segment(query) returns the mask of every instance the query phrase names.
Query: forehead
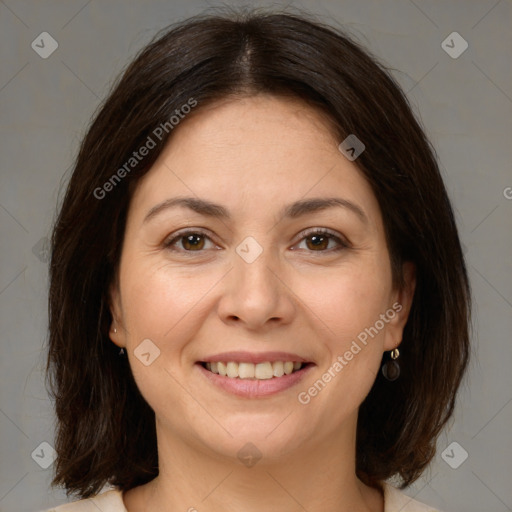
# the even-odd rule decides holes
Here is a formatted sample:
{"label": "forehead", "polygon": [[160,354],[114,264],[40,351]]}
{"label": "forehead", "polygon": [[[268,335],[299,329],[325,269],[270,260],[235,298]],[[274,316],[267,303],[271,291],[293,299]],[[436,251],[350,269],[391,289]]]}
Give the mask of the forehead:
{"label": "forehead", "polygon": [[331,196],[337,192],[347,199],[364,203],[370,217],[376,214],[377,202],[368,183],[355,164],[344,157],[339,150],[334,130],[326,115],[300,100],[262,95],[252,97],[223,100],[203,108],[199,104],[194,112],[174,129],[167,145],[151,169],[138,184],[133,200],[133,208],[146,208],[173,195],[207,197],[218,203],[230,204],[234,210],[269,208],[273,204],[278,210],[282,204],[310,196]]}
{"label": "forehead", "polygon": [[[334,123],[324,112],[297,98],[292,97],[274,96],[267,94],[259,94],[254,96],[242,97],[228,97],[201,108],[201,105],[187,118],[176,133],[176,139],[181,140],[190,136],[193,131],[195,137],[227,144],[238,145],[247,142],[247,137],[253,138],[255,143],[260,142],[266,144],[270,142],[284,144],[291,144],[296,136],[303,138],[307,134],[307,139],[313,144],[325,144],[336,143]],[[279,140],[275,140],[268,128],[275,130],[283,130]]]}

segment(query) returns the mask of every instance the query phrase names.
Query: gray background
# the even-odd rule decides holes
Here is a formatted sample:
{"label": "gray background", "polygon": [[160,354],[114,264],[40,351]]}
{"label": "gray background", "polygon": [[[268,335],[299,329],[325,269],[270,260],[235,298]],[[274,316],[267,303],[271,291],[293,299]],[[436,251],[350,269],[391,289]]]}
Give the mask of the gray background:
{"label": "gray background", "polygon": [[[512,197],[511,146],[512,141],[511,2],[506,0],[464,1],[361,0],[308,2],[289,4],[310,9],[334,25],[341,25],[385,62],[403,87],[438,152],[444,176],[455,207],[475,297],[473,361],[462,390],[453,422],[439,440],[438,453],[431,467],[407,493],[447,512],[499,512],[512,510],[512,441],[511,312]],[[60,185],[66,181],[79,143],[92,113],[123,66],[161,27],[217,4],[199,1],[33,1],[0,0],[0,135],[1,153],[0,222],[1,255],[0,278],[1,350],[0,429],[0,511],[35,511],[67,501],[62,490],[50,490],[52,465],[44,470],[39,464],[50,461],[50,449],[41,442],[53,443],[53,411],[43,384],[44,351],[47,323],[47,270],[43,245],[54,217]],[[43,31],[48,31],[60,46],[49,58],[43,60],[30,45]],[[456,30],[470,45],[458,58],[451,58],[440,44]],[[284,3],[257,3],[282,7]],[[457,51],[460,44],[447,41]]]}

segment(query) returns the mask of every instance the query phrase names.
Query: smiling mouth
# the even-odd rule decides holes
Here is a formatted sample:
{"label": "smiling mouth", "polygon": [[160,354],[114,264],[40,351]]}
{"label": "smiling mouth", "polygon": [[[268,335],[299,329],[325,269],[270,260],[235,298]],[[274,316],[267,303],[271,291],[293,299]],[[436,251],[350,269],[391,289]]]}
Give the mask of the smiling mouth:
{"label": "smiling mouth", "polygon": [[201,366],[212,373],[235,379],[264,380],[278,378],[295,373],[312,364],[310,363],[287,361],[265,362],[255,364],[246,362],[236,362],[230,361],[228,362],[200,362]]}

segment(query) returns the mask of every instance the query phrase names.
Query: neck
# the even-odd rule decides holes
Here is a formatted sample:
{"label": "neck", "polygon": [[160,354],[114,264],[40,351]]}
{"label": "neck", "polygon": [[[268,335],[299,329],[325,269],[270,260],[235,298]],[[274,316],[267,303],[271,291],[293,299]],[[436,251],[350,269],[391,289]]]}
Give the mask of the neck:
{"label": "neck", "polygon": [[275,460],[265,456],[251,467],[246,466],[237,459],[222,457],[184,442],[183,438],[174,437],[157,422],[159,462],[159,475],[149,483],[127,492],[124,501],[129,512],[152,510],[156,512],[189,511],[229,512],[234,511],[259,512],[263,509],[282,512],[383,512],[383,500],[380,492],[363,484],[355,475],[355,424],[347,431],[322,439],[321,443],[307,445]]}

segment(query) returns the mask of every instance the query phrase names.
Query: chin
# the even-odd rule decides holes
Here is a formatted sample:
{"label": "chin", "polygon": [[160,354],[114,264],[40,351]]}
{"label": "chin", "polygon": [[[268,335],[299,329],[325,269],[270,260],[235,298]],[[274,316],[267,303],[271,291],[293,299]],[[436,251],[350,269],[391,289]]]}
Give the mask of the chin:
{"label": "chin", "polygon": [[[205,447],[215,453],[216,457],[236,458],[243,464],[248,465],[247,461],[257,460],[259,464],[265,464],[280,458],[288,456],[301,449],[308,436],[304,429],[304,425],[299,425],[294,421],[290,421],[292,416],[283,421],[289,413],[284,414],[281,410],[279,414],[240,414],[226,422],[221,422],[224,428],[231,433],[232,437],[220,426],[212,431],[211,424],[207,426],[205,433],[197,432],[197,436]],[[298,425],[301,429],[297,432]]]}

